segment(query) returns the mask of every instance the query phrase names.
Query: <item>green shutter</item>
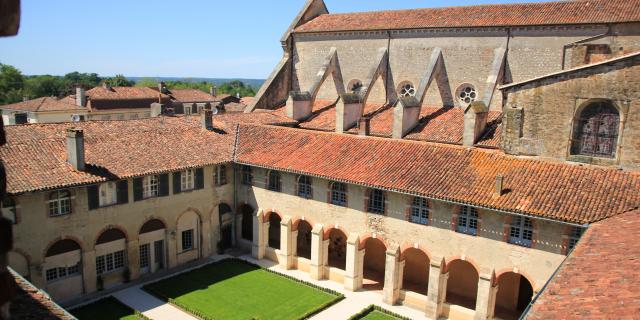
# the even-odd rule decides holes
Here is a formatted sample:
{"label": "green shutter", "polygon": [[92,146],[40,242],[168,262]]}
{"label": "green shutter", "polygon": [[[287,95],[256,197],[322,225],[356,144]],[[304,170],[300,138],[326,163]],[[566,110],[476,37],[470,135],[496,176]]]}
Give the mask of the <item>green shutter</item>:
{"label": "green shutter", "polygon": [[203,189],[204,187],[204,172],[203,168],[197,168],[195,171],[195,177],[194,185],[195,189]]}
{"label": "green shutter", "polygon": [[181,172],[174,172],[173,175],[173,194],[177,194],[181,192]]}
{"label": "green shutter", "polygon": [[121,180],[116,183],[117,197],[117,203],[120,204],[124,204],[128,203],[128,181],[126,180]]}
{"label": "green shutter", "polygon": [[143,199],[143,178],[141,177],[139,178],[134,178],[133,181],[134,201],[139,201]]}
{"label": "green shutter", "polygon": [[164,196],[168,196],[169,194],[169,174],[161,174],[163,175],[159,175],[159,179],[158,196],[162,197]]}
{"label": "green shutter", "polygon": [[93,210],[99,208],[99,186],[97,185],[87,186],[88,202],[88,204],[89,210]]}

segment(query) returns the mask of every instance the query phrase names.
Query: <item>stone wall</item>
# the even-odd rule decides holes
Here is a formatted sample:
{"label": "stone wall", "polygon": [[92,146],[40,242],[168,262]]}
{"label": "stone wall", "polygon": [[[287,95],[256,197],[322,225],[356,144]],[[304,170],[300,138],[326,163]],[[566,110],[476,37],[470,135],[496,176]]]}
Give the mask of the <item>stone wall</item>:
{"label": "stone wall", "polygon": [[503,123],[505,127],[503,131],[502,147],[507,153],[529,155],[562,160],[570,159],[570,146],[574,122],[579,108],[594,99],[609,99],[619,110],[621,119],[617,158],[612,161],[600,161],[593,159],[595,164],[619,165],[625,168],[635,169],[640,168],[640,143],[638,139],[640,133],[640,57],[635,57],[614,63],[589,68],[561,76],[556,76],[507,89],[505,90],[506,100]]}
{"label": "stone wall", "polygon": [[[129,203],[88,210],[87,188],[72,188],[72,214],[58,217],[48,217],[48,191],[16,196],[18,222],[14,227],[15,243],[12,255],[18,270],[29,273],[22,275],[27,277],[37,286],[46,290],[54,299],[63,300],[73,298],[56,289],[61,285],[54,283],[48,286],[44,277],[45,254],[49,246],[62,239],[73,239],[82,247],[83,283],[85,293],[96,291],[95,252],[95,243],[99,235],[110,228],[118,228],[126,234],[127,262],[133,280],[137,277],[139,260],[138,249],[139,232],[143,224],[153,218],[161,220],[166,225],[165,257],[169,268],[216,252],[216,245],[220,237],[219,230],[218,203],[224,202],[233,207],[233,188],[231,183],[222,186],[213,186],[214,167],[204,167],[205,189],[182,192],[174,195],[171,180],[169,196],[154,198],[133,202],[133,181],[129,178]],[[196,242],[202,234],[201,243],[194,251],[181,253],[179,222],[190,215],[199,217],[199,228],[196,232]],[[227,176],[232,178],[232,170],[227,166],[228,172]],[[117,282],[123,279],[118,278],[108,280]],[[25,260],[28,264],[28,269],[24,270]],[[8,262],[13,265],[13,261]]]}

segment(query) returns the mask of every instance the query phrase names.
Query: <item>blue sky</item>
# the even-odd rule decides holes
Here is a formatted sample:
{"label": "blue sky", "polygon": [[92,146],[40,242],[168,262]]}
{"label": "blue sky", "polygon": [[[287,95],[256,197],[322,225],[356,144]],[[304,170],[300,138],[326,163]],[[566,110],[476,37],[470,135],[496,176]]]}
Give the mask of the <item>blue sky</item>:
{"label": "blue sky", "polygon": [[[22,0],[22,18],[19,36],[0,39],[0,62],[16,66],[26,74],[50,74],[61,75],[72,71],[95,72],[106,77],[119,73],[131,76],[156,76],[242,78],[266,78],[281,56],[280,37],[302,6],[305,0],[247,0],[241,1],[195,0],[170,1],[160,0],[114,0],[106,1],[84,0]],[[495,3],[534,2],[541,0],[485,0],[481,1],[461,0],[324,0],[331,13]]]}

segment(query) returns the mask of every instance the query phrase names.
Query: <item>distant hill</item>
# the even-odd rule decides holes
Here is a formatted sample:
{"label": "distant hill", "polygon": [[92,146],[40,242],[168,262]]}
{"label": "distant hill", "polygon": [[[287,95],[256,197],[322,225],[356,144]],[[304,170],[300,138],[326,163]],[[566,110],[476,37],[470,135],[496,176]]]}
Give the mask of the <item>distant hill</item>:
{"label": "distant hill", "polygon": [[247,85],[254,87],[256,91],[261,87],[265,80],[263,79],[254,79],[232,78],[203,78],[165,77],[140,77],[126,76],[127,79],[137,82],[142,79],[154,79],[157,81],[172,81],[195,82],[201,82],[205,81],[210,83],[214,83],[217,85],[235,80],[241,81]]}

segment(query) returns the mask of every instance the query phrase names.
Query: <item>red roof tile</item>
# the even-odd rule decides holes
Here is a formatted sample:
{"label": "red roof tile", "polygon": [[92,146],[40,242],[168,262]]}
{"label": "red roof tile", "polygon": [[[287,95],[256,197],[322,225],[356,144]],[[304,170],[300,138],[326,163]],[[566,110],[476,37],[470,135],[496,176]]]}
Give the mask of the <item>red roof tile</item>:
{"label": "red roof tile", "polygon": [[[0,157],[4,162],[7,173],[7,191],[12,194],[94,183],[107,180],[113,177],[125,178],[149,174],[173,171],[231,161],[234,134],[220,134],[202,129],[199,117],[160,117],[126,121],[92,121],[72,123],[17,125],[6,128],[7,145],[0,147]],[[83,129],[85,140],[85,157],[88,168],[85,172],[76,171],[66,161],[66,145],[65,130],[72,127]]]}
{"label": "red roof tile", "polygon": [[470,6],[371,12],[336,14],[323,14],[294,30],[299,33],[310,32],[350,31],[429,28],[476,27],[511,26],[548,25],[569,24],[596,24],[630,22],[640,21],[640,0],[581,0],[570,1]]}
{"label": "red roof tile", "polygon": [[220,100],[211,95],[200,90],[194,89],[171,89],[168,93],[172,99],[181,102],[210,102],[217,101]]}
{"label": "red roof tile", "polygon": [[87,91],[87,107],[91,109],[118,109],[141,108],[150,108],[151,104],[160,100],[164,103],[170,103],[170,97],[165,94],[161,94],[156,90],[146,87],[115,87],[107,88],[100,86],[102,87],[96,87]]}
{"label": "red roof tile", "polygon": [[[420,195],[431,198],[464,203],[483,207],[563,220],[580,223],[596,221],[640,206],[640,173],[520,158],[506,155],[494,151],[431,143],[320,132],[287,128],[250,125],[240,125],[235,161],[239,163],[317,176],[329,179]],[[493,197],[495,179],[498,174],[503,174],[505,181],[505,193],[497,199]]]}
{"label": "red roof tile", "polygon": [[38,289],[29,282],[12,270],[10,270],[12,276],[15,281],[17,289],[17,294],[10,304],[10,312],[12,319],[31,320],[69,320],[76,319],[50,299],[46,293]]}
{"label": "red roof tile", "polygon": [[43,97],[30,100],[7,105],[0,106],[0,109],[18,110],[22,111],[31,112],[54,111],[86,111],[86,108],[77,106],[74,99],[67,97],[61,99],[54,97]]}
{"label": "red roof tile", "polygon": [[607,219],[590,226],[573,251],[547,286],[534,303],[531,310],[527,315],[527,319],[637,319],[640,313],[640,240],[640,209]]}
{"label": "red roof tile", "polygon": [[[321,130],[326,131],[335,131],[336,111],[336,101],[332,100],[316,99],[312,108],[312,116],[304,121],[300,123],[300,127],[307,129]],[[278,110],[284,115],[284,107]]]}

